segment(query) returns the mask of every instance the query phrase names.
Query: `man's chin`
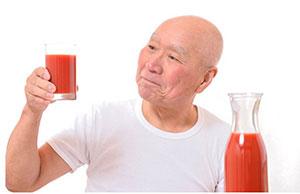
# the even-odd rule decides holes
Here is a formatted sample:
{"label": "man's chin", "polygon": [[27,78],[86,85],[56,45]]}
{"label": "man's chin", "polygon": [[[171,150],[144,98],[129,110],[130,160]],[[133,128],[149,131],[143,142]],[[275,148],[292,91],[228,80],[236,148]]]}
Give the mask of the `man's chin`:
{"label": "man's chin", "polygon": [[151,94],[148,90],[147,92],[147,89],[143,88],[139,88],[138,92],[140,97],[145,100],[149,100],[151,98]]}
{"label": "man's chin", "polygon": [[150,102],[154,100],[155,100],[155,94],[153,94],[153,91],[152,91],[147,88],[143,87],[139,87],[138,92],[139,92],[139,96],[143,99]]}

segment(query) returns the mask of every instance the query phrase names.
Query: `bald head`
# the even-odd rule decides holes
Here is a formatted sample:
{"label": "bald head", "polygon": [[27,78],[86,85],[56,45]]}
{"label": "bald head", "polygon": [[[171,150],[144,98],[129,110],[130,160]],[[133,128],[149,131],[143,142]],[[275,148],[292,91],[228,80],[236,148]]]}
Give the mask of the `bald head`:
{"label": "bald head", "polygon": [[221,34],[215,25],[208,21],[200,17],[194,16],[180,16],[178,17],[172,18],[162,23],[157,29],[154,34],[162,32],[169,33],[169,35],[176,33],[178,36],[174,38],[181,39],[187,46],[189,51],[193,51],[189,53],[193,53],[193,57],[198,60],[200,65],[209,67],[214,66],[218,63],[222,52],[223,44],[223,40]]}

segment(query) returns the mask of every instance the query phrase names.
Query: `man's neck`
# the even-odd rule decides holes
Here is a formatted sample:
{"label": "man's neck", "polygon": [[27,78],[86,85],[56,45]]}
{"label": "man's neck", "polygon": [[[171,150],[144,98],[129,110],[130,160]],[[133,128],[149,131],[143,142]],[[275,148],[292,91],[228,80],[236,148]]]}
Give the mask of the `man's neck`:
{"label": "man's neck", "polygon": [[178,105],[175,106],[171,108],[162,107],[162,106],[155,105],[147,101],[143,100],[142,106],[142,110],[145,118],[149,122],[154,126],[162,130],[170,132],[182,132],[187,130],[193,126],[197,122],[198,116],[197,108],[193,105],[191,104],[182,106]]}

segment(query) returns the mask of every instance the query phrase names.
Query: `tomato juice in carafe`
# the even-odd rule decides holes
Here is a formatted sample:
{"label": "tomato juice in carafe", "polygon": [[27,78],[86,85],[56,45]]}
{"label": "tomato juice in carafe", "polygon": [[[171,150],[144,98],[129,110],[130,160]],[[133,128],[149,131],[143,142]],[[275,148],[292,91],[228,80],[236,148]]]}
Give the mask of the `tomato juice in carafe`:
{"label": "tomato juice in carafe", "polygon": [[232,125],[232,132],[227,143],[225,155],[225,192],[267,192],[268,190],[267,156],[267,155],[263,140],[259,130],[258,121],[258,113],[260,101],[262,94],[258,93],[231,93],[230,96],[232,110],[233,114]]}

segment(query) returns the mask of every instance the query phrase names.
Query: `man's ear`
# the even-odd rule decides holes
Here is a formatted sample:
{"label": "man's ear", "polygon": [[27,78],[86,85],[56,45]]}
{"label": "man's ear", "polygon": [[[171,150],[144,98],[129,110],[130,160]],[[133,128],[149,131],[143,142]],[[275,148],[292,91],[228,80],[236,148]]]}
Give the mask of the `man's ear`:
{"label": "man's ear", "polygon": [[213,79],[216,75],[218,71],[217,68],[218,67],[212,66],[214,67],[210,67],[206,72],[201,83],[196,90],[196,93],[202,93],[200,92],[204,91],[205,88],[209,86]]}

